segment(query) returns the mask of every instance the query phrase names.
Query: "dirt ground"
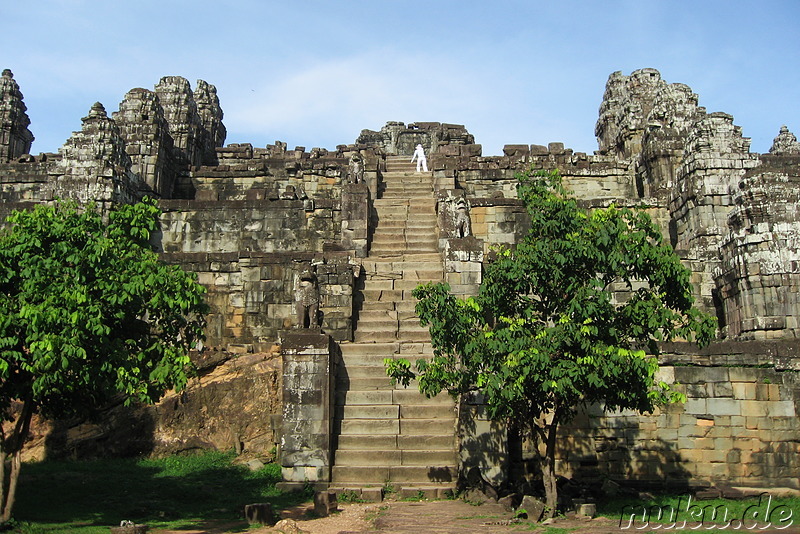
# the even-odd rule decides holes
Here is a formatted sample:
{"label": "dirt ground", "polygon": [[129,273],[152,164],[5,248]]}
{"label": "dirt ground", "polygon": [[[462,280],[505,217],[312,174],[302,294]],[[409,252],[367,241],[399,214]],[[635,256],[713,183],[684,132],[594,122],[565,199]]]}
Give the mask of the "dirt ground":
{"label": "dirt ground", "polygon": [[[282,532],[286,534],[340,534],[361,533],[384,534],[460,534],[474,533],[505,534],[517,532],[536,532],[542,534],[603,534],[631,532],[654,532],[666,529],[638,529],[634,526],[628,529],[621,528],[618,521],[606,518],[558,518],[549,524],[539,524],[524,520],[514,522],[512,513],[495,504],[473,505],[461,500],[446,501],[429,501],[414,502],[394,501],[364,504],[339,504],[339,512],[325,518],[313,519],[303,519],[309,510],[308,506],[290,511],[283,516],[289,517],[300,530],[267,528],[248,531],[248,534],[269,534]],[[769,529],[758,532],[781,532],[787,534],[800,534],[800,523],[781,530]],[[696,532],[697,528],[688,527],[681,532]],[[702,530],[722,531],[707,525]]]}
{"label": "dirt ground", "polygon": [[[390,501],[381,503],[357,504],[340,504],[338,512],[328,517],[306,520],[302,519],[304,510],[298,509],[286,515],[293,516],[298,528],[310,534],[391,533],[425,534],[430,533],[452,534],[483,533],[494,534],[537,531],[547,534],[548,527],[562,528],[575,534],[603,534],[619,531],[617,523],[604,518],[590,519],[560,519],[550,525],[537,524],[524,520],[514,522],[512,513],[495,504],[472,505],[460,500],[414,502]],[[253,534],[269,534],[282,532],[274,527],[249,531]]]}

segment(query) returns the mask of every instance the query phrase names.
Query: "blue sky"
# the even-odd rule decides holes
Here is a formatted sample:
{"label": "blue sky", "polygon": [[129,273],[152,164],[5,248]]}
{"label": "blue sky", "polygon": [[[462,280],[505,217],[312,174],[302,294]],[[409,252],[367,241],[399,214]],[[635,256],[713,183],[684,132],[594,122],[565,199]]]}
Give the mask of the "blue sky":
{"label": "blue sky", "polygon": [[93,102],[101,101],[111,113],[131,87],[152,88],[163,75],[178,75],[216,85],[225,117],[229,143],[250,142],[259,147],[280,140],[294,146],[331,148],[354,141],[362,129],[377,130],[388,121],[434,121],[464,124],[483,147],[484,155],[500,155],[504,144],[546,144],[557,140],[578,151],[591,152],[597,148],[594,127],[608,74],[650,67],[658,69],[666,81],[689,84],[708,110],[731,113],[756,152],[766,152],[783,123],[800,136],[800,1],[786,1],[532,1],[457,1],[403,2],[391,0],[352,1],[190,0],[36,0],[32,2],[0,0],[4,44],[0,48],[0,68],[11,68],[23,92],[36,138],[31,152],[55,151],[80,124]]}

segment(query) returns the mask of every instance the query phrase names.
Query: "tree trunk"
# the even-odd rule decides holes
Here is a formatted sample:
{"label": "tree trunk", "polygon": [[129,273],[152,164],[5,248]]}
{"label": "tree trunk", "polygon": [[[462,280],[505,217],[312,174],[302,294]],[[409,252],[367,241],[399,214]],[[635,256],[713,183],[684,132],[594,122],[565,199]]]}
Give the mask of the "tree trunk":
{"label": "tree trunk", "polygon": [[555,471],[554,466],[554,460],[547,456],[543,457],[542,470],[542,474],[545,491],[546,501],[545,500],[546,508],[544,518],[552,518],[557,510],[557,488]]}
{"label": "tree trunk", "polygon": [[21,465],[21,450],[17,450],[14,454],[10,455],[10,470],[8,477],[7,487],[4,492],[5,499],[2,505],[2,514],[0,514],[0,524],[8,523],[11,517]]}
{"label": "tree trunk", "polygon": [[545,454],[541,464],[542,468],[542,475],[545,492],[546,504],[547,508],[545,514],[545,518],[552,518],[557,510],[558,501],[557,478],[555,471],[556,438],[560,412],[558,408],[554,412],[553,418],[550,424],[546,426],[546,430],[543,434],[545,438]]}
{"label": "tree trunk", "polygon": [[[0,444],[0,458],[2,462],[0,469],[0,486],[0,526],[9,522],[11,518],[21,466],[21,453],[29,432],[33,409],[32,401],[26,401],[10,435],[6,437],[3,433],[3,438]],[[11,469],[6,474],[6,461]]]}

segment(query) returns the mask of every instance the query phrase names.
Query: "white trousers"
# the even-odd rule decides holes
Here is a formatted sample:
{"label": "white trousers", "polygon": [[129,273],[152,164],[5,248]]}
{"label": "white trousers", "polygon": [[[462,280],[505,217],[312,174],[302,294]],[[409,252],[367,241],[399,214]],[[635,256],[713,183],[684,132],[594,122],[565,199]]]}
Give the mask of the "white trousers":
{"label": "white trousers", "polygon": [[420,172],[421,168],[424,172],[428,172],[427,162],[426,158],[418,158],[417,161],[416,172]]}

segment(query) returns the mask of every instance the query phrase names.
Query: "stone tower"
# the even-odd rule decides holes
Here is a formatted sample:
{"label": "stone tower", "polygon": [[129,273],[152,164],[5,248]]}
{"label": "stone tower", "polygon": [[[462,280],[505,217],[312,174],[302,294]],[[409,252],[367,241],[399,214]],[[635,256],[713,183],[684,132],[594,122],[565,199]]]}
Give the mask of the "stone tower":
{"label": "stone tower", "polygon": [[27,114],[27,109],[23,101],[23,97],[10,69],[4,69],[0,78],[0,163],[8,162],[29,153],[34,137],[28,128],[30,120]]}
{"label": "stone tower", "polygon": [[97,101],[91,108],[87,116],[82,118],[82,129],[71,136],[60,150],[61,158],[50,172],[52,178],[49,184],[53,189],[51,198],[70,199],[82,204],[94,201],[106,212],[115,203],[132,203],[139,200],[141,184],[138,176],[131,171],[131,159],[125,150],[124,140],[115,122],[109,118],[103,105]]}

